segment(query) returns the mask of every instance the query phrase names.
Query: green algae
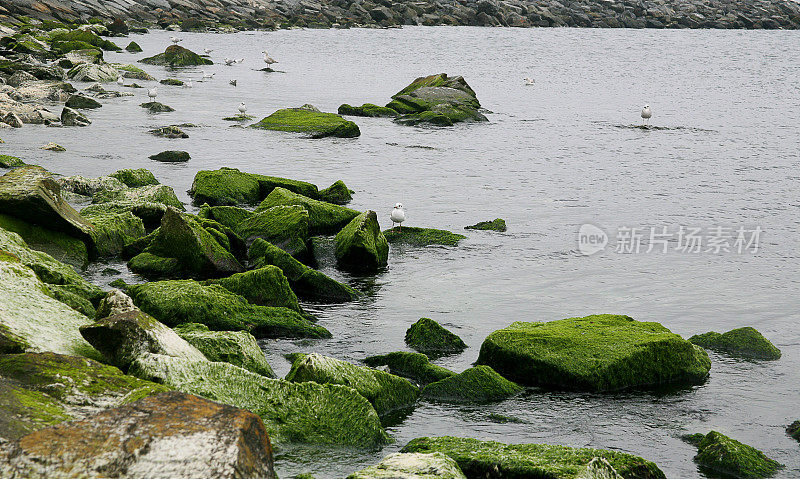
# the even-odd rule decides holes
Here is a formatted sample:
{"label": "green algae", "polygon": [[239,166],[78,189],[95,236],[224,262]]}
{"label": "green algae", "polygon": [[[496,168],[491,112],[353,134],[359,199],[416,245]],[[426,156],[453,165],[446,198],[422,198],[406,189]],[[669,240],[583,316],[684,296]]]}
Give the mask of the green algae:
{"label": "green algae", "polygon": [[260,268],[241,273],[235,274],[229,277],[216,280],[211,280],[206,284],[218,284],[231,292],[243,297],[252,304],[275,307],[284,307],[302,313],[297,297],[291,289],[288,281],[279,267],[272,265],[267,265]]}
{"label": "green algae", "polygon": [[189,193],[193,198],[194,203],[200,205],[207,203],[212,206],[232,206],[242,204],[256,204],[263,200],[277,186],[299,194],[313,198],[317,198],[319,194],[317,186],[306,182],[278,177],[243,172],[234,168],[223,167],[217,170],[200,170],[196,175]]}
{"label": "green algae", "polygon": [[435,321],[429,318],[421,318],[406,331],[405,338],[406,344],[412,348],[422,353],[430,355],[444,355],[458,353],[466,349],[467,345],[456,335],[443,327]]}
{"label": "green algae", "polygon": [[399,351],[386,354],[367,357],[363,362],[371,367],[388,366],[390,373],[411,379],[421,385],[424,386],[456,375],[456,373],[440,366],[433,364],[425,354]]}
{"label": "green algae", "polygon": [[483,402],[503,400],[522,392],[523,388],[504,378],[488,366],[475,366],[457,375],[429,384],[421,391],[424,398],[448,402]]}
{"label": "green algae", "polygon": [[87,214],[83,216],[94,226],[94,235],[98,256],[115,256],[121,253],[125,245],[145,236],[146,232],[142,219],[129,212],[124,213],[112,214],[105,213]]}
{"label": "green algae", "polygon": [[341,206],[313,199],[290,191],[281,187],[277,187],[271,191],[255,210],[256,213],[278,206],[287,206],[298,205],[303,207],[309,212],[309,231],[310,235],[335,234],[358,216],[360,212]]}
{"label": "green algae", "polygon": [[739,479],[758,479],[770,476],[785,466],[769,458],[760,451],[750,446],[743,444],[716,431],[712,431],[705,435],[698,445],[698,453],[694,459],[702,468]]}
{"label": "green algae", "polygon": [[26,165],[20,158],[12,156],[6,155],[0,155],[0,167],[5,168],[14,168],[24,166]]}
{"label": "green algae", "polygon": [[337,114],[320,112],[305,108],[288,108],[279,110],[250,126],[251,128],[289,132],[306,133],[312,138],[322,138],[331,136],[345,138],[351,138],[360,136],[360,130],[354,122],[346,120]]}
{"label": "green algae", "polygon": [[208,65],[212,65],[213,61],[203,57],[183,47],[176,45],[170,45],[164,52],[151,57],[144,58],[138,62],[142,63],[156,65],[176,67],[193,66]]}
{"label": "green algae", "polygon": [[476,223],[475,225],[467,226],[463,229],[481,230],[485,230],[503,232],[507,230],[506,222],[501,218],[497,218],[491,221],[484,221]]}
{"label": "green algae", "polygon": [[246,243],[250,244],[257,239],[260,238],[282,249],[294,257],[302,259],[313,256],[308,246],[309,237],[309,213],[304,207],[297,205],[290,206],[278,206],[258,211],[248,217],[234,227],[234,231],[243,238]]}
{"label": "green algae", "polygon": [[381,231],[377,218],[377,214],[373,211],[369,210],[353,218],[335,237],[337,264],[347,270],[358,272],[374,272],[385,266],[388,261],[389,245]]}
{"label": "green algae", "polygon": [[201,208],[197,215],[201,218],[211,219],[223,225],[233,229],[254,214],[251,211],[234,206],[210,206],[206,203]]}
{"label": "green algae", "polygon": [[153,203],[160,203],[166,206],[170,206],[182,211],[186,208],[180,201],[171,187],[159,184],[118,190],[101,190],[94,194],[92,198],[92,203],[116,202]]}
{"label": "green algae", "polygon": [[319,199],[326,202],[338,205],[344,205],[348,203],[352,200],[352,195],[354,192],[348,188],[342,180],[338,180],[327,188],[319,191]]}
{"label": "green algae", "polygon": [[89,257],[87,246],[82,240],[58,231],[54,231],[38,225],[32,224],[15,217],[0,213],[0,228],[19,234],[30,248],[46,253],[59,261],[79,267],[83,267],[88,263]]}
{"label": "green algae", "polygon": [[348,104],[343,104],[338,107],[338,115],[366,117],[396,117],[399,113],[391,108],[379,106],[371,103],[366,103],[360,106],[352,106]]}
{"label": "green algae", "polygon": [[457,246],[460,241],[466,237],[462,235],[439,229],[411,227],[394,228],[382,231],[389,243],[401,243],[416,246],[440,245],[449,246]]}
{"label": "green algae", "polygon": [[778,360],[781,356],[781,351],[755,329],[751,327],[742,327],[721,334],[714,331],[690,337],[689,342],[702,347],[738,357],[766,360]]}
{"label": "green algae", "polygon": [[229,363],[260,375],[271,378],[276,377],[263,352],[258,345],[254,337],[245,331],[210,331],[207,326],[195,323],[185,323],[174,327],[175,332],[183,339],[199,350],[211,361]]}
{"label": "green algae", "polygon": [[49,36],[53,43],[60,42],[82,42],[95,47],[108,51],[119,51],[122,49],[112,42],[104,39],[91,31],[77,30],[71,30],[73,31],[53,33]]}
{"label": "green algae", "polygon": [[160,184],[151,171],[144,168],[138,169],[122,169],[108,175],[117,179],[127,186],[133,188]]}

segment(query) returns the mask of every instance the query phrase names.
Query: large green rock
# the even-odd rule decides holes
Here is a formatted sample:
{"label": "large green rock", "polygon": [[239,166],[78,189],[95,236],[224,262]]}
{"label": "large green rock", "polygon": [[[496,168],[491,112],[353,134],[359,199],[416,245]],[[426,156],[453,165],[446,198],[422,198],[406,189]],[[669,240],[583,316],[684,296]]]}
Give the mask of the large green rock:
{"label": "large green rock", "polygon": [[291,288],[288,281],[280,268],[273,265],[267,265],[260,268],[232,275],[229,277],[216,280],[209,280],[206,284],[217,284],[234,293],[245,298],[248,302],[258,305],[287,308],[302,313],[297,297]]}
{"label": "large green rock", "polygon": [[210,219],[230,228],[235,228],[241,223],[253,215],[253,213],[246,209],[234,206],[209,206],[208,204],[204,204],[198,213],[198,217]]}
{"label": "large green rock", "polygon": [[160,184],[153,174],[153,173],[146,169],[142,168],[138,169],[122,169],[110,174],[109,176],[117,179],[127,186],[133,188]]}
{"label": "large green rock", "polygon": [[422,394],[425,398],[448,402],[481,402],[494,401],[506,399],[523,391],[522,387],[504,378],[488,366],[475,366],[457,375],[430,384],[423,389]]}
{"label": "large green rock", "polygon": [[313,256],[308,246],[309,236],[309,213],[303,206],[294,205],[290,206],[277,206],[256,212],[232,228],[248,245],[259,238],[263,239],[282,249],[296,258],[305,259]]}
{"label": "large green rock", "polygon": [[307,182],[271,176],[242,172],[234,168],[223,167],[217,170],[201,170],[196,174],[189,194],[193,197],[194,203],[200,205],[207,203],[212,206],[221,205],[256,204],[263,200],[276,186],[312,198],[316,198],[320,195],[317,186]]}
{"label": "large green rock", "polygon": [[444,230],[429,228],[409,227],[405,227],[388,229],[382,232],[389,243],[407,244],[413,246],[443,245],[446,246],[457,246],[460,241],[466,238],[465,236]]}
{"label": "large green rock", "polygon": [[352,301],[359,297],[360,293],[351,287],[335,280],[318,271],[311,268],[301,263],[283,250],[261,239],[256,239],[249,249],[248,256],[252,267],[259,268],[269,265],[274,265],[280,268],[288,280],[292,289],[298,296],[307,300],[322,302],[330,302],[334,303]]}
{"label": "large green rock", "polygon": [[182,323],[201,323],[213,330],[243,330],[249,332],[258,338],[270,337],[303,338],[328,338],[332,336],[325,328],[313,324],[296,311],[281,307],[270,307],[250,304],[245,298],[233,293],[218,284],[204,285],[192,280],[177,280],[146,283],[128,286],[127,292],[140,309],[172,327]]}
{"label": "large green rock", "polygon": [[360,130],[354,122],[349,121],[334,113],[324,113],[315,109],[300,107],[302,108],[290,108],[278,110],[254,124],[250,128],[302,133],[306,133],[312,138],[322,138],[331,136],[345,138],[351,138],[360,136]]}
{"label": "large green rock", "polygon": [[111,214],[123,214],[129,212],[142,219],[146,228],[155,228],[160,224],[164,214],[169,207],[162,203],[146,202],[137,202],[127,200],[113,201],[90,205],[80,211],[82,216],[91,216]]}
{"label": "large green rock", "polygon": [[166,385],[185,392],[246,409],[259,415],[262,419],[271,439],[279,443],[284,442],[313,443],[371,448],[385,443],[387,439],[374,408],[365,398],[352,389],[344,386],[311,382],[297,383],[262,376],[224,362],[191,362],[166,356],[150,354],[140,358],[131,369],[131,374]]}
{"label": "large green rock", "polygon": [[[502,477],[564,479],[604,478],[616,479],[615,473],[625,479],[666,479],[665,474],[653,463],[639,457],[621,452],[586,448],[573,448],[564,446],[540,444],[505,444],[497,442],[445,436],[416,438],[409,443],[400,451],[406,453],[443,453],[456,461],[468,479],[484,478],[493,471],[502,471]],[[604,467],[606,462],[612,469]],[[599,469],[605,475],[597,474]]]}
{"label": "large green rock", "polygon": [[256,213],[278,206],[284,206],[299,205],[305,208],[309,214],[309,234],[316,235],[335,234],[361,213],[357,211],[341,206],[313,199],[290,191],[281,187],[277,187],[264,199],[256,209]]}
{"label": "large green rock", "polygon": [[421,318],[406,331],[405,337],[405,341],[407,345],[416,350],[425,354],[437,356],[452,354],[461,352],[467,348],[466,344],[456,335],[443,327],[435,321],[429,318]]}
{"label": "large green rock", "polygon": [[229,363],[266,377],[272,378],[276,377],[263,352],[252,335],[244,331],[212,331],[205,325],[194,323],[184,323],[174,328],[175,332],[183,339],[199,350],[211,361]]}
{"label": "large green rock", "polygon": [[171,186],[160,185],[150,185],[132,188],[128,188],[116,190],[105,190],[99,191],[93,195],[92,202],[97,203],[112,202],[116,201],[121,202],[146,203],[158,203],[175,208],[182,211],[186,207],[180,202]]}
{"label": "large green rock", "polygon": [[571,318],[548,322],[516,322],[504,329],[491,333],[482,344],[477,364],[489,365],[502,375],[521,384],[571,390],[606,391],[670,384],[700,384],[708,377],[710,361],[706,352],[673,333],[659,323],[636,321],[625,315],[593,315],[581,318]]}
{"label": "large green rock", "polygon": [[397,123],[415,125],[421,123],[429,123],[439,126],[450,126],[455,123],[466,121],[487,121],[486,117],[479,112],[480,106],[475,93],[461,76],[449,77],[445,73],[418,78],[405,88],[393,96],[391,102],[385,106],[401,114],[396,119]]}
{"label": "large green rock", "polygon": [[147,64],[164,66],[177,67],[189,66],[210,65],[214,63],[211,60],[203,57],[183,47],[176,45],[170,45],[164,52],[157,55],[139,60],[139,62]]}
{"label": "large green rock", "polygon": [[419,389],[406,379],[378,370],[357,366],[347,362],[313,353],[315,354],[303,355],[293,362],[291,370],[286,376],[286,380],[294,382],[306,382],[311,381],[321,384],[340,384],[354,389],[372,404],[379,416],[383,416],[396,411],[412,407],[419,395]]}
{"label": "large green rock", "polygon": [[424,354],[399,351],[383,355],[379,355],[367,357],[364,361],[367,365],[372,367],[387,366],[390,373],[400,376],[408,378],[423,386],[457,375],[456,373],[440,366],[431,363],[428,357]]}
{"label": "large green rock", "polygon": [[360,106],[354,106],[347,104],[343,104],[338,107],[338,115],[369,117],[394,117],[398,116],[398,112],[390,108],[380,106],[370,103],[366,103]]}
{"label": "large green rock", "polygon": [[54,231],[38,225],[30,223],[15,217],[0,213],[0,228],[19,234],[30,248],[46,253],[60,261],[81,268],[85,267],[89,259],[87,247],[84,241],[62,232]]}
{"label": "large green rock", "polygon": [[375,272],[387,265],[389,248],[388,243],[380,229],[376,212],[369,210],[356,217],[335,236],[336,256],[339,267],[353,272]]}
{"label": "large green rock", "polygon": [[125,375],[118,369],[86,358],[45,352],[47,353],[0,354],[0,411],[0,438],[14,439],[45,427],[71,420],[82,419],[100,410],[118,406],[168,390],[168,387]]}
{"label": "large green rock", "polygon": [[122,251],[124,246],[146,235],[144,224],[142,219],[136,216],[132,212],[118,213],[98,213],[84,215],[84,218],[90,222],[94,228],[94,238],[98,256],[114,256],[119,255]]}
{"label": "large green rock", "polygon": [[440,453],[436,452],[431,454],[417,453],[394,453],[386,457],[379,463],[361,470],[350,475],[346,479],[467,479],[457,464],[452,458]]}
{"label": "large green rock", "polygon": [[326,202],[339,205],[344,205],[348,203],[352,200],[352,195],[354,192],[348,188],[342,180],[338,180],[327,188],[319,191],[319,199]]}
{"label": "large green rock", "polygon": [[776,347],[758,331],[751,327],[742,327],[724,333],[710,332],[690,337],[690,342],[704,348],[718,351],[736,357],[769,360],[778,360],[781,356],[781,351]]}
{"label": "large green rock", "polygon": [[711,431],[700,440],[698,446],[698,453],[694,459],[702,468],[722,475],[740,479],[758,479],[770,476],[785,466],[769,458],[760,451],[715,431]]}

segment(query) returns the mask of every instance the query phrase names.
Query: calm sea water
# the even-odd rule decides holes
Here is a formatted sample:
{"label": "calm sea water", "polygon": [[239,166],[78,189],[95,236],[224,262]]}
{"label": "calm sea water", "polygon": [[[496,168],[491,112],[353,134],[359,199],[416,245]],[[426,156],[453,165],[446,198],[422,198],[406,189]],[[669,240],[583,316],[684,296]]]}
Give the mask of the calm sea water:
{"label": "calm sea water", "polygon": [[[164,68],[144,66],[153,76],[195,80],[193,89],[159,86],[159,101],[177,108],[175,113],[150,115],[137,105],[146,100],[146,90],[134,90],[136,97],[104,101],[103,109],[89,112],[91,128],[28,127],[2,133],[1,153],[15,154],[60,174],[102,175],[123,167],[147,167],[184,200],[196,171],[224,166],[310,181],[324,187],[341,178],[356,192],[352,208],[377,210],[385,228],[391,206],[399,201],[407,205],[407,225],[458,229],[478,221],[502,217],[509,223],[508,233],[470,232],[458,248],[392,248],[388,270],[371,278],[349,278],[325,263],[324,271],[369,293],[359,303],[331,306],[309,305],[335,337],[325,341],[266,341],[261,343],[279,375],[290,368],[281,353],[313,350],[347,360],[404,349],[403,334],[420,316],[432,317],[458,333],[470,347],[465,353],[437,362],[460,371],[471,365],[486,334],[516,321],[544,321],[597,313],[618,313],[661,323],[683,336],[753,325],[784,351],[782,360],[762,363],[732,360],[712,353],[712,375],[705,385],[670,393],[637,392],[605,395],[532,391],[514,399],[489,405],[459,406],[421,402],[411,414],[387,428],[396,442],[379,451],[284,447],[277,454],[277,469],[282,478],[307,470],[322,478],[340,477],[378,460],[418,436],[451,434],[511,442],[534,442],[616,449],[652,459],[672,478],[703,477],[692,461],[695,450],[678,438],[682,434],[715,429],[754,446],[788,466],[777,478],[800,477],[799,445],[784,433],[785,425],[800,417],[800,360],[798,231],[800,160],[800,32],[528,29],[420,27],[397,30],[302,30],[233,35],[183,34],[183,45],[195,51],[213,47],[215,80],[200,83],[200,68],[167,73]],[[383,103],[415,77],[440,72],[464,75],[487,110],[490,123],[433,129],[398,126],[386,119],[356,119],[363,133],[359,139],[306,140],[290,134],[233,128],[221,118],[235,114],[240,100],[259,118],[279,108],[311,103],[325,111],[335,111],[339,104]],[[618,228],[667,228],[673,233],[679,224],[709,232],[714,227],[762,229],[757,253],[679,252],[615,253]],[[610,243],[605,252],[587,257],[578,253],[577,231],[586,222],[606,229]],[[144,47],[143,55],[106,53],[106,60],[131,62],[164,50],[169,32],[130,37]],[[145,133],[149,128],[185,122],[196,123],[185,140],[158,139]],[[193,160],[179,166],[152,162],[147,156],[166,149],[188,150]],[[652,130],[638,129],[640,108],[648,102],[653,111]],[[281,73],[263,73],[260,52],[267,48]],[[86,275],[103,284],[115,278],[98,275],[107,265],[94,265]],[[64,145],[67,153],[44,152],[37,148],[50,140]],[[490,419],[492,412],[520,420],[500,425]],[[226,68],[222,58],[246,58],[245,63]],[[535,87],[523,86],[525,76],[535,77]]]}

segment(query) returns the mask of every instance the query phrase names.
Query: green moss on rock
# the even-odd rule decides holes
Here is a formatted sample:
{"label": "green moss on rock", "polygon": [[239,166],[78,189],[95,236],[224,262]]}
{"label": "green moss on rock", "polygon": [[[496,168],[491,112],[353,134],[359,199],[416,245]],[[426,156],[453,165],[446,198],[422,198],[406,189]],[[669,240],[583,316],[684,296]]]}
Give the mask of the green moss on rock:
{"label": "green moss on rock", "polygon": [[456,373],[440,366],[433,364],[425,354],[398,351],[383,355],[379,355],[368,357],[363,361],[370,367],[387,366],[392,374],[408,378],[423,386],[457,375]]}
{"label": "green moss on rock", "polygon": [[195,204],[201,205],[207,203],[212,206],[223,205],[256,204],[264,199],[277,186],[299,194],[313,198],[317,198],[319,194],[317,186],[306,182],[284,178],[243,172],[233,168],[224,167],[217,170],[200,170],[196,175],[189,193],[193,198]]}
{"label": "green moss on rock", "polygon": [[328,188],[319,191],[319,199],[326,202],[338,205],[344,205],[350,202],[352,198],[353,191],[348,188],[342,180],[337,180]]}
{"label": "green moss on rock", "polygon": [[89,214],[83,216],[93,225],[95,242],[99,256],[115,256],[121,253],[125,245],[145,236],[146,232],[142,219],[129,212],[124,213],[112,214]]}
{"label": "green moss on rock", "polygon": [[179,67],[189,66],[210,65],[214,63],[211,60],[203,57],[183,47],[176,45],[170,45],[164,52],[151,57],[140,60],[141,63],[164,66]]}
{"label": "green moss on rock", "polygon": [[135,41],[131,41],[125,48],[125,50],[131,53],[139,53],[143,51],[141,47]]}
{"label": "green moss on rock", "polygon": [[290,191],[281,187],[277,187],[271,191],[255,210],[256,213],[278,206],[285,206],[298,205],[303,207],[309,212],[309,231],[310,235],[329,234],[335,234],[361,213],[357,211],[341,206],[313,199]]}
{"label": "green moss on rock", "polygon": [[488,366],[475,366],[457,375],[430,384],[423,389],[422,394],[425,398],[448,402],[481,402],[494,401],[506,399],[523,391],[522,387],[504,378]]}
{"label": "green moss on rock", "polygon": [[25,166],[25,164],[20,158],[12,156],[6,155],[0,155],[0,167],[5,168],[15,168]]}
{"label": "green moss on rock", "polygon": [[141,107],[147,109],[151,113],[164,113],[171,112],[175,111],[174,108],[159,102],[151,101],[152,102],[147,102],[140,104]]}
{"label": "green moss on rock", "polygon": [[115,201],[139,203],[160,203],[177,209],[182,211],[186,208],[180,201],[171,187],[159,184],[118,190],[107,190],[99,191],[93,195],[92,199],[93,203],[102,203]]}
{"label": "green moss on rock", "polygon": [[243,297],[252,304],[276,307],[284,307],[302,313],[297,297],[291,289],[288,281],[279,267],[272,265],[267,265],[260,268],[241,273],[235,274],[227,278],[209,281],[208,284],[217,284],[234,293]]}
{"label": "green moss on rock", "polygon": [[786,432],[793,438],[799,441],[800,441],[800,420],[796,420],[791,424],[787,427]]}
{"label": "green moss on rock", "polygon": [[702,468],[724,475],[741,479],[758,479],[770,476],[785,466],[769,458],[760,451],[715,431],[711,431],[701,440],[698,446],[698,453],[694,459]]}
{"label": "green moss on rock", "polygon": [[205,203],[198,213],[198,217],[211,219],[219,223],[232,229],[253,215],[251,211],[241,208],[233,206],[209,206]]}
{"label": "green moss on rock", "polygon": [[0,214],[0,228],[19,234],[25,241],[30,248],[46,253],[59,261],[81,268],[87,264],[89,258],[87,246],[82,240],[58,231],[53,231],[47,228],[26,222],[18,218],[4,214]]}
{"label": "green moss on rock", "polygon": [[179,162],[185,162],[190,161],[191,157],[188,152],[183,151],[171,150],[167,150],[150,156],[149,158],[155,161],[172,163]]}
{"label": "green moss on rock", "polygon": [[216,362],[226,362],[263,376],[271,378],[276,377],[263,352],[252,335],[244,331],[212,331],[205,325],[194,323],[185,323],[174,327],[175,332],[183,339],[203,353],[208,360]]}
{"label": "green moss on rock", "polygon": [[108,175],[117,179],[127,186],[133,188],[160,184],[151,171],[144,168],[138,169],[122,169]]}
{"label": "green moss on rock", "polygon": [[443,230],[428,228],[406,227],[394,228],[388,230],[384,230],[383,233],[389,243],[401,243],[416,246],[440,245],[451,246],[457,246],[460,240],[467,238],[462,235]]}
{"label": "green moss on rock", "polygon": [[636,321],[625,315],[593,315],[581,318],[571,318],[548,322],[516,322],[504,329],[491,333],[482,345],[477,363],[491,366],[503,376],[525,385],[577,390],[605,391],[670,384],[697,384],[706,380],[710,367],[710,361],[705,351],[683,339],[658,323]]}
{"label": "green moss on rock", "polygon": [[112,42],[102,38],[93,32],[84,30],[73,30],[71,31],[54,33],[50,35],[51,42],[83,42],[90,45],[95,46],[107,51],[119,51],[122,49]]}
{"label": "green moss on rock", "polygon": [[338,109],[338,114],[340,115],[366,117],[397,117],[398,112],[390,108],[380,106],[370,103],[366,103],[358,107],[347,104],[342,104]]}
{"label": "green moss on rock", "polygon": [[309,213],[303,206],[292,205],[290,206],[279,206],[257,211],[234,227],[234,231],[243,238],[246,243],[250,244],[257,239],[261,238],[282,249],[294,257],[301,259],[311,257],[312,255],[308,245],[309,237]]}
{"label": "green moss on rock", "polygon": [[420,352],[431,355],[446,355],[460,352],[467,348],[466,344],[456,335],[443,327],[435,321],[429,318],[421,318],[406,331],[405,338],[406,344],[412,348]]}
{"label": "green moss on rock", "polygon": [[360,130],[354,122],[346,120],[337,114],[320,112],[305,108],[289,108],[279,110],[252,125],[251,128],[303,133],[307,134],[312,138],[322,138],[331,136],[345,138],[351,138],[360,136]]}
{"label": "green moss on rock", "polygon": [[428,454],[420,453],[400,453],[390,454],[379,463],[361,470],[350,475],[346,479],[467,479],[456,462],[446,455],[437,452]]}
{"label": "green moss on rock", "polygon": [[482,230],[488,230],[492,231],[505,232],[507,229],[505,220],[498,218],[491,221],[483,221],[471,226],[466,226],[465,229]]}
{"label": "green moss on rock", "polygon": [[388,243],[380,229],[376,212],[369,210],[357,216],[335,236],[337,262],[339,266],[350,271],[361,272],[375,272],[387,265],[389,248]]}
{"label": "green moss on rock", "polygon": [[751,327],[745,327],[732,330],[722,334],[715,332],[710,332],[690,337],[689,342],[702,347],[738,357],[767,360],[778,360],[781,356],[781,351],[755,329]]}
{"label": "green moss on rock", "polygon": [[166,78],[159,81],[159,83],[170,86],[182,86],[185,84],[182,80],[170,78]]}

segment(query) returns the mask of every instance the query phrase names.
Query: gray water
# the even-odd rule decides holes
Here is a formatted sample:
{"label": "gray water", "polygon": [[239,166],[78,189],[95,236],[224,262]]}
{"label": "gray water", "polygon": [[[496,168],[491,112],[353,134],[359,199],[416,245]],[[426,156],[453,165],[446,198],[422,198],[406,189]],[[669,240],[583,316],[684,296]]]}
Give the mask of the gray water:
{"label": "gray water", "polygon": [[[198,84],[199,68],[166,73],[163,68],[144,66],[154,77],[194,78],[194,89],[159,86],[159,101],[177,108],[175,113],[150,115],[137,105],[146,100],[146,90],[134,90],[136,97],[104,101],[103,109],[88,112],[94,124],[84,129],[35,126],[3,132],[0,150],[62,174],[102,175],[124,167],[147,167],[188,202],[187,191],[197,170],[227,167],[310,181],[324,187],[341,178],[356,192],[352,208],[377,210],[385,228],[391,206],[400,200],[407,207],[407,225],[459,230],[478,221],[502,217],[509,223],[508,233],[470,232],[458,248],[392,248],[387,271],[373,277],[351,278],[327,265],[323,270],[369,293],[359,302],[331,306],[307,305],[335,337],[324,341],[266,341],[262,343],[276,372],[285,374],[289,367],[281,353],[312,350],[354,362],[373,354],[405,349],[403,334],[420,316],[432,317],[460,335],[470,347],[463,354],[437,362],[460,372],[474,362],[484,336],[515,321],[544,321],[598,313],[618,313],[660,323],[683,336],[750,325],[758,329],[784,352],[776,362],[736,361],[712,353],[711,378],[703,385],[678,391],[606,394],[562,393],[533,390],[515,399],[489,405],[461,406],[421,402],[412,413],[387,429],[396,442],[377,452],[303,447],[278,450],[276,467],[281,478],[308,470],[321,478],[342,477],[400,448],[414,437],[446,434],[515,442],[537,442],[622,450],[655,461],[670,478],[704,477],[691,460],[696,450],[679,439],[680,434],[718,430],[755,447],[788,466],[776,478],[800,477],[799,445],[784,433],[785,426],[800,416],[800,336],[798,326],[798,173],[800,138],[800,36],[799,32],[537,29],[417,27],[393,30],[298,30],[236,35],[180,34],[189,49],[213,48],[215,80]],[[339,104],[383,103],[415,77],[440,72],[464,75],[487,110],[490,122],[443,129],[398,126],[386,119],[357,118],[361,138],[309,140],[290,134],[233,128],[221,118],[234,114],[241,100],[258,119],[279,108],[312,103],[324,111],[335,111]],[[617,254],[612,246],[599,255],[585,256],[578,253],[577,230],[586,222],[605,228],[614,244],[617,227],[762,227],[758,252]],[[146,50],[140,55],[106,53],[106,60],[131,62],[164,50],[170,33],[131,36]],[[183,141],[148,136],[147,128],[186,122],[198,124]],[[165,149],[186,149],[193,157],[187,164],[161,164],[146,158]],[[258,72],[264,48],[277,60],[280,73]],[[639,109],[647,102],[653,109],[652,129],[639,129]],[[37,148],[50,140],[64,145],[67,153],[44,152]],[[90,268],[86,275],[102,284],[115,278],[99,276],[102,265]],[[515,417],[519,422],[499,424],[490,419],[491,413]],[[246,63],[226,68],[224,57],[246,58]],[[526,75],[537,79],[533,88],[522,85]]]}

